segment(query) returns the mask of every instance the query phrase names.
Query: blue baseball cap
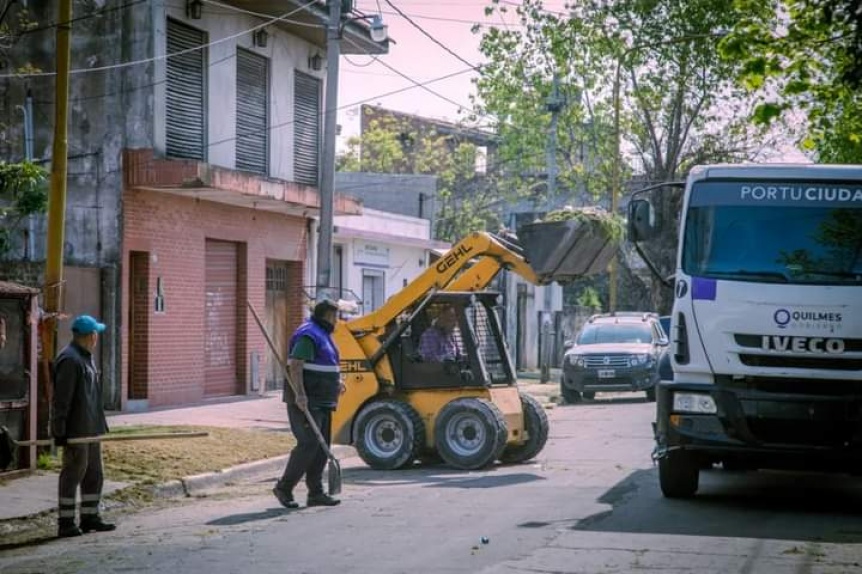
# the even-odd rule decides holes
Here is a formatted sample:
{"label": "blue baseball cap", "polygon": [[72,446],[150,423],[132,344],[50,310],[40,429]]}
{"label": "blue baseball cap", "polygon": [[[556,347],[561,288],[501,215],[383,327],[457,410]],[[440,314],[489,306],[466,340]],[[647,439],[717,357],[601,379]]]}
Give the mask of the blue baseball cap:
{"label": "blue baseball cap", "polygon": [[96,319],[89,315],[80,315],[73,320],[71,327],[73,333],[84,335],[95,333],[101,333],[106,329],[106,325],[97,321]]}

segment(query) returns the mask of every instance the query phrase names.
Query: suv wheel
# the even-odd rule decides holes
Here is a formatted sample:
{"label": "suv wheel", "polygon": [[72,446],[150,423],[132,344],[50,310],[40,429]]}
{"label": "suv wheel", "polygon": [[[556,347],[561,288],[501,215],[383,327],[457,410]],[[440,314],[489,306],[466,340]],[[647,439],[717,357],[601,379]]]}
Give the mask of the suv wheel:
{"label": "suv wheel", "polygon": [[656,390],[655,386],[654,386],[647,389],[646,390],[646,395],[647,401],[651,402],[655,402],[656,400]]}

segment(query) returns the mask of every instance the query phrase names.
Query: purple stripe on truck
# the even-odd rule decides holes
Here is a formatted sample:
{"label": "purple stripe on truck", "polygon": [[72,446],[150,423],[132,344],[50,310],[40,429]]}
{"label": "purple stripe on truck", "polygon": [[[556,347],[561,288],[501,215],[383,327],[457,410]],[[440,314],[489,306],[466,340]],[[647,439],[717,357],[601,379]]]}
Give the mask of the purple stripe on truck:
{"label": "purple stripe on truck", "polygon": [[696,277],[692,277],[692,299],[696,300],[715,301],[717,294],[717,281],[713,279]]}

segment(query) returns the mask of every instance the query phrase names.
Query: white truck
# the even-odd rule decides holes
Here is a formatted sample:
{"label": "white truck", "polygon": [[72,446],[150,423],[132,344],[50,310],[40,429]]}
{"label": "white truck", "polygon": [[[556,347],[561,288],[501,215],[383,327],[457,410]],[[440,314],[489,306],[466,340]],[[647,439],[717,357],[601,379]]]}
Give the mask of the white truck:
{"label": "white truck", "polygon": [[[698,491],[700,470],[720,463],[725,470],[806,469],[862,474],[862,166],[788,165],[714,165],[694,168],[686,180],[680,219],[670,349],[674,378],[658,385],[654,456],[658,461],[661,490],[666,497],[691,497]],[[652,240],[661,225],[649,200],[636,197],[629,203],[629,239],[635,242]]]}

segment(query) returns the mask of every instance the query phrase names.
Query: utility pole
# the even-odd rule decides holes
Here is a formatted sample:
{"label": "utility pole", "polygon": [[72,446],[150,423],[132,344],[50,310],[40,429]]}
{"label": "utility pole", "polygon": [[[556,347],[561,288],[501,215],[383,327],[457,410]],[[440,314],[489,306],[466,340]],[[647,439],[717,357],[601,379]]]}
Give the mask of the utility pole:
{"label": "utility pole", "polygon": [[316,300],[320,301],[325,297],[331,281],[333,251],[335,154],[337,130],[337,95],[339,75],[340,47],[340,29],[342,14],[342,0],[328,0],[329,16],[327,27],[327,70],[325,96],[325,110],[320,189],[320,216],[317,261]]}
{"label": "utility pole", "polygon": [[551,112],[551,120],[549,128],[547,154],[547,194],[548,202],[552,202],[555,198],[556,194],[557,164],[557,135],[559,114],[562,110],[565,104],[565,100],[561,97],[559,89],[559,76],[556,72],[553,77],[552,91],[547,101],[546,106],[547,111]]}
{"label": "utility pole", "polygon": [[[52,391],[48,368],[56,351],[57,323],[63,300],[63,265],[67,178],[68,130],[68,106],[71,48],[72,0],[59,0],[56,36],[55,117],[51,164],[51,185],[48,209],[47,251],[45,275],[44,300],[45,317],[42,332],[42,367],[39,371],[43,378],[40,400],[49,400]],[[40,417],[40,427],[47,422],[47,417]]]}
{"label": "utility pole", "polygon": [[[618,58],[613,86],[613,99],[614,113],[613,117],[614,129],[613,172],[613,177],[611,193],[611,214],[616,215],[618,208],[618,200],[621,190],[621,172],[620,141],[621,137],[620,128],[620,100],[622,55]],[[617,295],[618,263],[616,254],[609,264],[609,311],[614,312],[617,307]]]}
{"label": "utility pole", "polygon": [[[560,93],[560,76],[555,72],[553,76],[551,93],[546,101],[546,110],[551,113],[551,119],[549,127],[546,164],[547,176],[547,194],[546,203],[549,209],[553,208],[556,202],[557,160],[557,154],[558,140],[557,136],[559,116],[566,102]],[[547,318],[551,312],[551,306],[546,299],[543,305],[542,321],[540,335],[542,342],[541,346],[542,352],[539,358],[540,368],[540,383],[547,383],[550,379],[550,361],[551,335]],[[543,288],[550,289],[550,285]]]}

